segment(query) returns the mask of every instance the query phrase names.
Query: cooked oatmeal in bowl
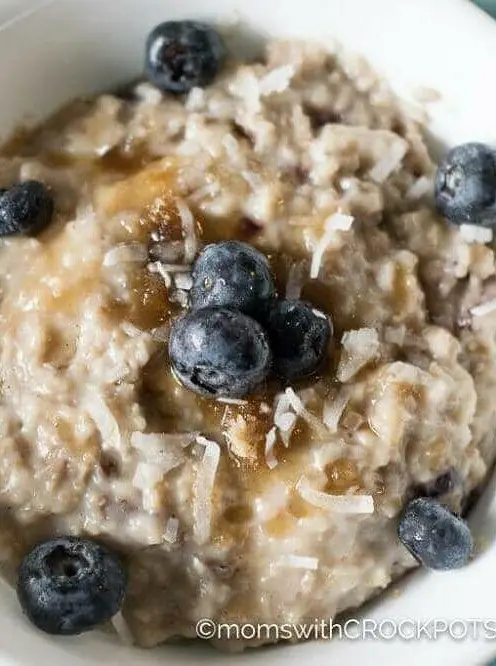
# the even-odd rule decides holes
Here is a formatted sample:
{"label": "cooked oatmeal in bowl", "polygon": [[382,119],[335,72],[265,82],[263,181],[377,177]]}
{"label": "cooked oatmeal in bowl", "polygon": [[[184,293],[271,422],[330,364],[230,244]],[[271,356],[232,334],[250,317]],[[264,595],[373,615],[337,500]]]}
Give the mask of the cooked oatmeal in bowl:
{"label": "cooked oatmeal in bowl", "polygon": [[[312,42],[269,41],[262,61],[231,61],[215,29],[191,21],[158,25],[147,40],[146,79],[117,92],[72,102],[34,130],[20,132],[6,144],[0,164],[0,287],[1,386],[0,559],[31,622],[48,633],[75,634],[112,620],[117,630],[139,646],[150,647],[171,639],[196,637],[196,623],[203,618],[230,623],[311,622],[357,608],[415,565],[444,571],[468,564],[475,546],[462,516],[472,495],[483,483],[496,455],[495,416],[489,397],[496,382],[495,340],[496,280],[491,222],[496,196],[496,157],[481,143],[459,146],[436,167],[424,142],[423,129],[365,65]],[[239,650],[265,641],[215,640],[222,649]]]}

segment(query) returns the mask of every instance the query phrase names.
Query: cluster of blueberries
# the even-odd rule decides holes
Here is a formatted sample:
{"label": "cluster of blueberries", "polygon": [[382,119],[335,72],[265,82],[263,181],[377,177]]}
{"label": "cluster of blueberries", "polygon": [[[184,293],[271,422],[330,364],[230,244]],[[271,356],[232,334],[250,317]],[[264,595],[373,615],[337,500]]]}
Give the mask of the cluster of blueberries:
{"label": "cluster of blueberries", "polygon": [[272,372],[284,383],[304,378],[316,372],[323,360],[331,335],[332,326],[329,318],[308,303],[298,300],[277,300],[274,281],[266,257],[250,245],[235,240],[207,245],[197,258],[192,271],[193,284],[190,296],[191,312],[173,321],[169,343],[169,353],[172,366],[177,376],[187,387],[204,396],[240,398],[253,392]]}
{"label": "cluster of blueberries", "polygon": [[[329,318],[305,302],[278,300],[267,259],[249,245],[230,241],[205,247],[194,265],[190,312],[173,323],[169,347],[170,358],[178,378],[187,386],[201,395],[213,397],[248,395],[272,373],[287,383],[315,373],[323,359],[333,330]],[[126,573],[118,557],[104,546],[83,538],[59,537],[39,544],[25,556],[18,571],[17,594],[22,607],[29,619],[41,630],[54,634],[78,634],[108,620],[121,608],[126,589]],[[147,41],[145,70],[149,80],[167,94],[184,94],[196,86],[205,86],[215,78],[224,58],[225,50],[219,34],[210,26],[192,21],[175,21],[161,24],[151,32]],[[457,568],[467,563],[473,551],[473,541],[467,525],[438,501],[453,488],[453,474],[445,474],[432,493],[424,489],[421,496],[409,502],[399,520],[398,534],[401,541],[425,567],[442,570]],[[457,147],[448,154],[438,168],[435,192],[438,210],[454,224],[493,225],[496,218],[496,159],[493,149],[476,142]],[[0,236],[40,233],[53,217],[53,199],[46,187],[37,181],[28,181],[0,191]]]}

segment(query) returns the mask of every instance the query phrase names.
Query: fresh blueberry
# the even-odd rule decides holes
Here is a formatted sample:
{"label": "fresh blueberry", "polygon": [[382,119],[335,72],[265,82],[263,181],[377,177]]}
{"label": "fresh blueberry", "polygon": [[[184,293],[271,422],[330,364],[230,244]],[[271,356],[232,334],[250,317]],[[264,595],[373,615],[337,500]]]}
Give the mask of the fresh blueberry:
{"label": "fresh blueberry", "polygon": [[275,286],[268,262],[265,256],[249,244],[236,241],[227,241],[206,246],[194,264],[192,273],[193,285],[190,295],[192,308],[199,308],[213,306],[234,308],[257,318],[266,306],[275,296]]}
{"label": "fresh blueberry", "polygon": [[193,21],[172,21],[161,23],[148,36],[146,44],[145,72],[150,81],[163,91],[175,94],[181,94],[189,92],[193,87],[204,87],[213,81],[221,66],[225,53],[224,45],[220,36],[217,31],[207,24]]}
{"label": "fresh blueberry", "polygon": [[41,543],[25,556],[18,571],[17,594],[22,608],[29,619],[37,628],[49,634],[68,635],[79,634],[107,621],[118,612],[123,602],[126,586],[126,575],[118,559],[105,547],[92,541],[73,537],[59,537]]}
{"label": "fresh blueberry", "polygon": [[7,236],[21,234],[35,234],[43,230],[51,221],[54,208],[53,198],[43,183],[31,180],[16,185],[0,194],[0,236]]}
{"label": "fresh blueberry", "polygon": [[435,185],[435,195],[437,207],[441,214],[454,223],[459,224],[467,223],[488,226],[494,223],[496,216],[495,204],[496,200],[496,156],[494,151],[486,145],[479,143],[468,143],[459,146],[450,151],[438,167]]}
{"label": "fresh blueberry", "polygon": [[225,308],[214,308],[210,307],[191,312],[175,321],[172,327],[169,342],[169,354],[175,373],[185,386],[204,396],[217,397],[242,397],[254,391],[267,377],[271,364],[271,354],[266,334],[256,321],[240,312]]}
{"label": "fresh blueberry", "polygon": [[398,534],[401,541],[417,560],[428,568],[438,570],[447,570],[459,568],[467,564],[471,557],[473,550],[473,540],[467,524],[459,517],[451,512],[434,499],[430,498],[417,498],[409,502],[400,519],[398,530]]}
{"label": "fresh blueberry", "polygon": [[332,325],[329,317],[306,302],[295,300],[281,300],[273,303],[268,311],[264,324],[268,333],[273,353],[273,366],[276,374],[283,380],[292,381],[306,377],[316,372],[323,361],[332,332]]}

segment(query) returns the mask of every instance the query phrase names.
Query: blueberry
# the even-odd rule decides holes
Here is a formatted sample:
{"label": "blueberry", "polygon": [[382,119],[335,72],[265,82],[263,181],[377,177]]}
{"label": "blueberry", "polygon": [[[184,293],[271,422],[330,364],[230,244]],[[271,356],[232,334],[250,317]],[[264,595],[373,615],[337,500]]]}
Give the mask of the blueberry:
{"label": "blueberry", "polygon": [[52,197],[44,184],[38,181],[30,180],[16,185],[0,194],[0,236],[7,236],[21,234],[35,234],[43,230],[50,222],[53,215],[54,205]]}
{"label": "blueberry", "polygon": [[275,372],[282,380],[295,380],[309,376],[317,371],[324,358],[329,340],[332,334],[332,325],[329,317],[309,304],[302,301],[283,300],[274,302],[268,312],[264,323],[268,333],[273,353],[273,364]]}
{"label": "blueberry", "polygon": [[427,568],[438,570],[447,570],[459,568],[467,564],[471,557],[473,550],[473,540],[467,524],[459,517],[440,504],[437,500],[430,498],[417,498],[408,503],[399,521],[398,532],[399,538],[416,559],[420,561]]}
{"label": "blueberry", "polygon": [[265,307],[275,296],[275,286],[268,262],[265,256],[249,244],[236,241],[227,241],[206,246],[194,264],[192,273],[193,285],[190,295],[192,308],[200,308],[208,306],[229,307],[257,317]]}
{"label": "blueberry", "polygon": [[162,23],[155,28],[148,36],[146,44],[145,72],[150,81],[162,91],[177,94],[187,93],[194,87],[204,87],[213,81],[219,70],[225,55],[224,45],[220,36],[217,31],[207,24],[193,21],[171,21]]}
{"label": "blueberry", "polygon": [[177,376],[185,386],[204,396],[217,397],[242,397],[254,391],[265,379],[270,371],[271,361],[271,354],[266,334],[260,325],[253,319],[237,311],[225,308],[214,308],[210,307],[191,312],[175,321],[172,326],[169,342],[169,353],[173,368]]}
{"label": "blueberry", "polygon": [[22,608],[29,619],[37,628],[49,634],[68,635],[79,634],[107,621],[118,612],[122,604],[126,587],[126,576],[122,567],[117,558],[105,547],[92,541],[73,537],[59,537],[41,543],[25,556],[18,571],[17,594]]}
{"label": "blueberry", "polygon": [[496,156],[493,150],[483,144],[477,143],[468,143],[459,146],[450,151],[438,167],[435,185],[435,195],[437,207],[441,214],[454,223],[459,224],[467,223],[487,226],[494,222],[496,215],[495,207],[496,199]]}

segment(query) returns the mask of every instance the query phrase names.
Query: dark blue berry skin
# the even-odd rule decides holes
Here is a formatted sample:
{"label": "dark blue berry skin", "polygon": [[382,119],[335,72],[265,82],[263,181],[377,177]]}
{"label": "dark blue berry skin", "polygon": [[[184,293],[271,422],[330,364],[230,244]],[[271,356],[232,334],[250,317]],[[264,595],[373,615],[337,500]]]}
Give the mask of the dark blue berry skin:
{"label": "dark blue berry skin", "polygon": [[437,570],[449,570],[459,568],[467,564],[471,558],[474,546],[470,530],[465,522],[434,499],[430,498],[417,498],[408,503],[399,521],[398,534],[401,541],[418,561],[427,568]]}
{"label": "dark blue berry skin", "polygon": [[466,143],[451,150],[440,164],[437,172],[435,186],[435,197],[438,210],[442,215],[455,224],[475,224],[483,226],[495,225],[496,215],[496,156],[494,151],[486,145],[479,143]]}
{"label": "dark blue berry skin", "polygon": [[24,234],[33,235],[41,231],[49,225],[53,216],[54,207],[53,198],[43,183],[31,180],[16,185],[0,194],[0,236],[7,236]]}
{"label": "dark blue berry skin", "polygon": [[252,246],[238,241],[227,241],[206,246],[195,262],[192,273],[193,285],[190,295],[192,307],[196,309],[208,306],[227,307],[233,308],[250,315],[258,319],[266,307],[275,297],[275,286],[267,258]]}
{"label": "dark blue berry skin", "polygon": [[225,56],[225,50],[223,42],[217,31],[207,24],[194,21],[172,21],[161,23],[148,36],[146,44],[145,73],[149,80],[162,91],[174,94],[183,94],[188,92],[194,87],[205,87],[213,81],[219,71]]}
{"label": "dark blue berry skin", "polygon": [[325,356],[332,333],[332,323],[328,316],[313,307],[308,303],[296,300],[282,300],[273,302],[264,321],[265,326],[268,333],[273,354],[273,366],[275,372],[282,381],[293,381],[307,377],[315,373],[320,367]]}
{"label": "dark blue berry skin", "polygon": [[39,544],[23,559],[18,572],[17,593],[22,609],[32,623],[39,629],[49,634],[60,635],[75,635],[89,630],[111,619],[121,608],[126,588],[126,575],[118,559],[105,547],[92,541],[73,537],[59,537]]}
{"label": "dark blue berry skin", "polygon": [[251,393],[266,379],[271,367],[271,353],[266,333],[255,320],[237,311],[224,308],[204,308],[187,314],[173,322],[169,342],[169,353],[172,365],[178,379],[187,387],[201,395],[209,397],[243,397]]}

